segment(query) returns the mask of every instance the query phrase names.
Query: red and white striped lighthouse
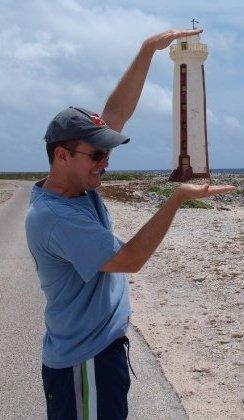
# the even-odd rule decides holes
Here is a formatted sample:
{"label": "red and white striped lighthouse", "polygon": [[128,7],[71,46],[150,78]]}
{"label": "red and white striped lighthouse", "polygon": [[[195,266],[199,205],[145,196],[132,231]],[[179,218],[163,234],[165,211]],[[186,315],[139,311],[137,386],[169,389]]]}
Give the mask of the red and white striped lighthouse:
{"label": "red and white striped lighthouse", "polygon": [[192,178],[210,178],[208,155],[206,112],[206,99],[204,69],[204,62],[208,56],[207,45],[200,43],[200,34],[188,37],[177,39],[177,44],[173,44],[170,48],[170,56],[174,63],[173,109],[173,171],[170,176],[169,180],[172,181],[184,182]]}

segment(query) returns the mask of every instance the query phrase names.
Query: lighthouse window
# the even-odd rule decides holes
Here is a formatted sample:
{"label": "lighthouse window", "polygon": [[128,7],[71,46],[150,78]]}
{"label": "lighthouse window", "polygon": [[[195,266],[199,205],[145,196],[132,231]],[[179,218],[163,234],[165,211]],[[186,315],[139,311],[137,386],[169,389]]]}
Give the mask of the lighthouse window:
{"label": "lighthouse window", "polygon": [[189,165],[189,158],[187,157],[183,157],[182,160],[182,164],[185,165]]}
{"label": "lighthouse window", "polygon": [[181,42],[181,49],[183,50],[187,50],[187,42]]}
{"label": "lighthouse window", "polygon": [[182,65],[181,68],[181,73],[186,73],[186,65]]}
{"label": "lighthouse window", "polygon": [[183,93],[184,92],[186,91],[186,85],[182,85],[181,88]]}
{"label": "lighthouse window", "polygon": [[187,109],[186,104],[182,104],[182,110],[186,111],[185,110]]}

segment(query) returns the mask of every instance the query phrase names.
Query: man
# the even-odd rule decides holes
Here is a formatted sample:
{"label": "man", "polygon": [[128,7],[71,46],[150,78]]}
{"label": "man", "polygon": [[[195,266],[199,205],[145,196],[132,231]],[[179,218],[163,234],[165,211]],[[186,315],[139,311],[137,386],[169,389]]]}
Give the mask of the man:
{"label": "man", "polygon": [[43,343],[43,356],[42,375],[47,406],[48,420],[122,420],[128,418],[127,395],[130,385],[130,380],[125,348],[129,343],[126,334],[129,316],[131,312],[126,273],[137,272],[151,256],[164,237],[178,208],[187,199],[193,199],[231,191],[234,187],[228,186],[215,187],[184,184],[171,196],[165,204],[130,241],[124,244],[112,233],[108,211],[96,191],[101,182],[101,176],[108,165],[110,151],[121,144],[127,143],[129,139],[120,133],[125,123],[133,113],[141,93],[153,54],[156,50],[165,48],[176,38],[186,35],[198,34],[200,30],[187,31],[169,31],[145,40],[135,59],[108,100],[101,118],[92,112],[82,108],[70,107],[60,113],[51,121],[45,136],[47,151],[51,168],[47,178],[34,185],[26,221],[26,231],[29,248],[35,260],[39,279],[47,300],[45,314],[46,332]]}

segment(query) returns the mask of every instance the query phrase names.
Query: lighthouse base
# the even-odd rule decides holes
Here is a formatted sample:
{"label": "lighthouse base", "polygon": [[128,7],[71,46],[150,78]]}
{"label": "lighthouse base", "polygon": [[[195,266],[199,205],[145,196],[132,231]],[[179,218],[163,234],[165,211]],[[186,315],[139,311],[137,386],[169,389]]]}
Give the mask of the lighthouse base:
{"label": "lighthouse base", "polygon": [[176,182],[185,182],[189,180],[193,177],[193,172],[191,167],[190,167],[183,171],[182,168],[178,167],[178,168],[174,170],[171,174],[169,178],[169,181]]}
{"label": "lighthouse base", "polygon": [[177,169],[173,170],[169,178],[169,181],[174,182],[186,182],[190,180],[191,179],[210,178],[210,173],[193,173],[193,171],[191,167],[186,169],[187,170],[182,170],[182,168],[178,167]]}

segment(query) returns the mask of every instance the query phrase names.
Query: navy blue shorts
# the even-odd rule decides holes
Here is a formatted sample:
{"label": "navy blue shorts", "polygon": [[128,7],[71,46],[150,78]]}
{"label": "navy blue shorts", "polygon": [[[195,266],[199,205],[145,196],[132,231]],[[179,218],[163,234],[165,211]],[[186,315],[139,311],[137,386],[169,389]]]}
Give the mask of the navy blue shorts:
{"label": "navy blue shorts", "polygon": [[47,416],[48,420],[123,420],[127,418],[128,412],[127,394],[130,387],[130,378],[126,352],[124,345],[128,339],[126,336],[116,340],[108,347],[93,358],[88,360],[81,364],[69,368],[55,369],[42,365],[42,376],[47,406]]}

